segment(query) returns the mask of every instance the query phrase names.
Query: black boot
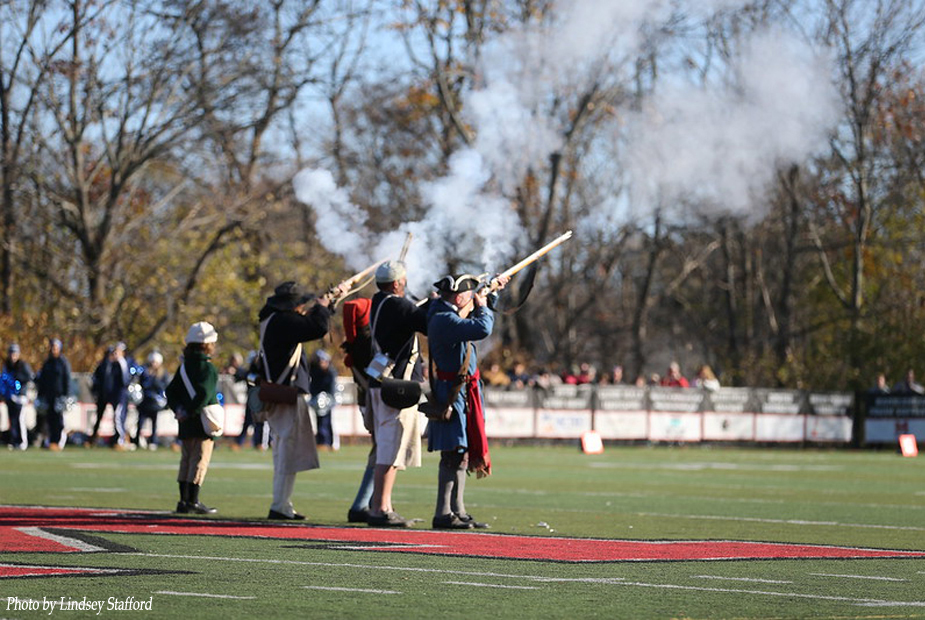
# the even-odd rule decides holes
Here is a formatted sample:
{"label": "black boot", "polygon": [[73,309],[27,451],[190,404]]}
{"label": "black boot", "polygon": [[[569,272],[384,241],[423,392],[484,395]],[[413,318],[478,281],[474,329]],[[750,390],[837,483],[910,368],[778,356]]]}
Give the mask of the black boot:
{"label": "black boot", "polygon": [[185,514],[190,512],[189,497],[189,483],[180,480],[179,484],[180,500],[177,505],[176,512],[177,513]]}
{"label": "black boot", "polygon": [[188,512],[198,514],[212,514],[217,513],[217,509],[202,504],[199,500],[200,485],[188,483],[189,493]]}

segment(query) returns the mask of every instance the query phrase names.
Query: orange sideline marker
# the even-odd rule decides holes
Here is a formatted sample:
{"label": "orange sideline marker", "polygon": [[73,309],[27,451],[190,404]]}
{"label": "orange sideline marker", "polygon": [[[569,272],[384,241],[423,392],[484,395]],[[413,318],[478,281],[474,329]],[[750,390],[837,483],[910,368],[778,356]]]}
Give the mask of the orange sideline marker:
{"label": "orange sideline marker", "polygon": [[916,457],[918,453],[917,443],[915,435],[911,434],[904,434],[899,436],[899,442],[902,454],[905,457]]}

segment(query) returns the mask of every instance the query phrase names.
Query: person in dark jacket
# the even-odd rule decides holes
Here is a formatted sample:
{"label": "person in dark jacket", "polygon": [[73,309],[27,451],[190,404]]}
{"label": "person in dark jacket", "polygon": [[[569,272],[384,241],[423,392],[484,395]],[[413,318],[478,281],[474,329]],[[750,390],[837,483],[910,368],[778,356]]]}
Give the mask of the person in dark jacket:
{"label": "person in dark jacket", "polygon": [[[424,382],[423,367],[419,353],[417,333],[426,334],[429,305],[419,306],[405,296],[407,281],[406,266],[400,261],[387,261],[376,270],[377,292],[371,301],[371,334],[374,350],[385,354],[395,363],[387,378]],[[377,448],[374,475],[374,489],[367,521],[369,525],[383,527],[408,527],[410,523],[395,511],[391,501],[398,470],[421,466],[421,440],[420,415],[416,404],[405,408],[396,408],[383,401],[381,384],[378,378],[369,381],[369,405],[372,410]]]}
{"label": "person in dark jacket", "polygon": [[262,380],[295,387],[298,393],[295,404],[265,403],[265,412],[271,435],[274,468],[273,479],[273,499],[267,519],[282,520],[304,520],[305,516],[295,511],[291,501],[297,472],[319,468],[316,440],[307,403],[304,397],[310,390],[308,361],[302,349],[302,343],[326,336],[332,311],[329,307],[336,294],[344,294],[340,289],[315,301],[315,296],[307,293],[295,282],[289,281],[278,286],[258,314],[261,329],[262,357],[260,364],[260,376]]}
{"label": "person in dark jacket", "polygon": [[8,356],[4,363],[2,375],[3,381],[3,399],[6,403],[9,422],[9,445],[15,449],[26,450],[28,443],[28,435],[25,420],[22,411],[27,384],[35,379],[30,365],[21,358],[21,350],[19,344],[13,343],[8,347]]}
{"label": "person in dark jacket", "polygon": [[[167,407],[165,390],[169,379],[163,368],[163,355],[157,351],[153,351],[148,356],[146,365],[142,370],[138,379],[142,394],[141,402],[137,406],[138,417],[137,428],[134,440],[135,445],[143,448],[147,445],[152,450],[158,448],[157,428],[158,414]],[[151,421],[151,433],[149,439],[145,440],[141,433],[146,419]]]}
{"label": "person in dark jacket", "polygon": [[208,405],[218,403],[217,393],[218,373],[211,360],[217,341],[217,332],[209,322],[197,322],[190,327],[186,336],[182,360],[180,366],[166,389],[167,406],[174,411],[178,421],[178,438],[181,443],[181,458],[177,480],[179,485],[180,498],[176,509],[177,513],[214,514],[218,510],[207,506],[198,499],[209,466],[214,446],[214,439],[204,429],[201,419],[202,408]]}
{"label": "person in dark jacket", "polygon": [[337,448],[332,420],[337,377],[337,373],[331,365],[331,356],[323,350],[319,349],[312,354],[309,367],[310,379],[310,405],[316,416],[316,443],[319,448],[326,450],[333,450]]}
{"label": "person in dark jacket", "polygon": [[116,434],[113,445],[117,450],[125,450],[132,447],[125,425],[127,417],[129,396],[129,386],[132,381],[132,369],[135,365],[125,357],[126,344],[120,343],[107,348],[105,355],[95,370],[92,379],[91,389],[96,401],[96,417],[89,444],[94,445],[97,439],[101,422],[108,406],[113,409],[113,421]]}
{"label": "person in dark jacket", "polygon": [[49,353],[36,378],[37,396],[39,403],[37,409],[43,412],[47,429],[46,444],[49,450],[58,451],[62,449],[67,437],[63,434],[64,424],[64,414],[67,404],[67,398],[71,392],[71,368],[69,362],[63,354],[63,346],[61,340],[53,338],[49,340]]}

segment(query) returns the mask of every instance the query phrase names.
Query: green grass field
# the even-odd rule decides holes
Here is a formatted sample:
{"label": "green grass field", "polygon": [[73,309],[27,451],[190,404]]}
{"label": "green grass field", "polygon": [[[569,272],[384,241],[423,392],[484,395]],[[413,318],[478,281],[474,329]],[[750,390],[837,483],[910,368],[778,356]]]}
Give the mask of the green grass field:
{"label": "green grass field", "polygon": [[[122,547],[121,552],[73,553],[1,553],[0,563],[130,569],[141,574],[0,579],[0,618],[33,618],[49,611],[14,609],[9,600],[151,598],[152,611],[103,610],[100,616],[124,614],[148,618],[244,618],[257,616],[327,618],[470,618],[474,616],[514,618],[925,618],[925,559],[811,559],[578,563],[451,556],[364,549],[301,541],[213,536],[106,533],[94,535]],[[491,448],[495,475],[483,480],[469,479],[466,499],[471,514],[492,524],[491,534],[657,541],[755,541],[925,551],[925,472],[922,459],[905,459],[892,452],[802,449],[743,449],[719,447],[608,447],[604,454],[589,456],[572,447],[498,447]],[[170,511],[176,504],[175,468],[180,456],[169,451],[125,453],[69,448],[60,454],[35,450],[1,454],[0,504]],[[233,452],[224,447],[217,449],[202,494],[203,501],[220,509],[216,519],[253,522],[265,516],[270,502],[271,456],[256,451]],[[312,525],[347,527],[345,516],[363,470],[367,448],[349,445],[336,453],[322,453],[322,469],[298,475],[294,502]],[[415,529],[428,531],[434,505],[437,457],[426,453],[423,468],[400,473],[394,496],[396,508],[406,517],[421,518]],[[96,612],[56,611],[55,616],[90,617]],[[503,538],[484,536],[488,548]]]}

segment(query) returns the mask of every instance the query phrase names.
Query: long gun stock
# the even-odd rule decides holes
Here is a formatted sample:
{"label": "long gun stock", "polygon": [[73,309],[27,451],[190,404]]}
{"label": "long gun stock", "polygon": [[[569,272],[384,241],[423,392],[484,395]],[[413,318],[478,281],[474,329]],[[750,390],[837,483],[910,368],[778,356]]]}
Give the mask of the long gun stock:
{"label": "long gun stock", "polygon": [[535,262],[540,258],[572,237],[572,231],[569,230],[552,241],[531,254],[489,281],[485,283],[489,292],[497,290],[498,286],[497,281],[497,277],[511,277],[531,264]]}
{"label": "long gun stock", "polygon": [[[325,295],[331,299],[334,306],[348,296],[369,283],[365,280],[381,265],[388,259],[383,259],[374,263],[357,273],[344,280],[339,284],[330,288]],[[347,292],[340,292],[345,290]]]}
{"label": "long gun stock", "polygon": [[[489,280],[487,274],[481,278],[483,283],[476,289],[476,294],[485,294],[496,291],[500,288],[499,278],[504,277],[511,277],[538,260],[543,256],[572,237],[572,231],[569,230],[552,241],[534,252],[511,267]],[[470,301],[460,312],[460,316],[467,316],[474,306],[474,302]]]}

